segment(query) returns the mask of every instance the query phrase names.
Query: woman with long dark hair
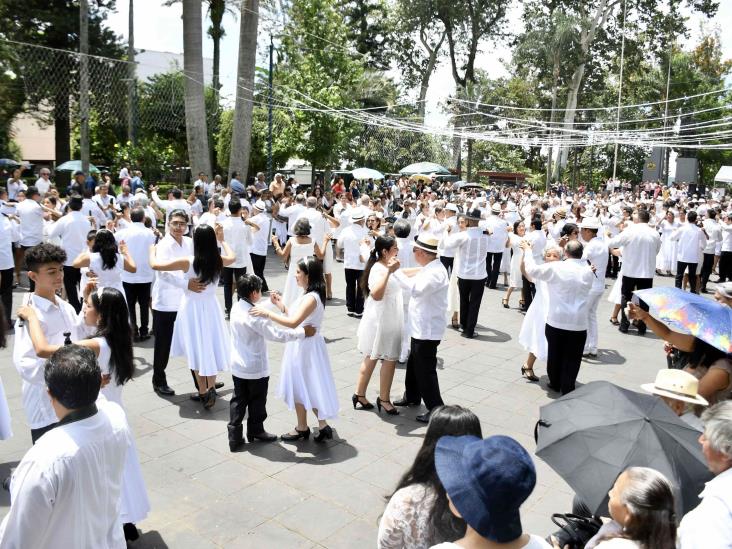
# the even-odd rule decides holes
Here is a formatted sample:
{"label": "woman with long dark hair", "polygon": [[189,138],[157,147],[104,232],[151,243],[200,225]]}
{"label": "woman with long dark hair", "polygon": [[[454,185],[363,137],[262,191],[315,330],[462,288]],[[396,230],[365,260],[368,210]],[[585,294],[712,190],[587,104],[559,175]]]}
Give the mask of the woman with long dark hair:
{"label": "woman with long dark hair", "polygon": [[351,397],[354,409],[359,405],[361,409],[372,409],[373,405],[366,399],[366,392],[371,376],[378,361],[382,361],[380,373],[380,391],[375,403],[380,413],[382,406],[388,415],[397,415],[399,411],[391,404],[390,391],[397,361],[400,357],[402,337],[404,326],[401,285],[390,276],[399,268],[398,249],[395,238],[390,236],[378,236],[360,281],[360,288],[366,298],[363,317],[360,322],[357,333],[358,340],[357,348],[364,356],[360,369],[355,394]]}
{"label": "woman with long dark hair", "polygon": [[455,436],[470,435],[482,438],[482,431],[479,419],[468,409],[455,405],[436,407],[432,412],[425,437],[412,465],[402,477],[390,498],[380,522],[377,544],[378,549],[421,549],[446,541],[451,541],[462,537],[466,530],[465,522],[451,513],[445,490],[437,475],[434,459],[435,448],[439,439],[443,436]]}
{"label": "woman with long dark hair", "polygon": [[93,272],[96,279],[96,284],[98,288],[112,287],[118,289],[125,296],[121,275],[123,270],[132,273],[136,273],[136,265],[128,250],[124,240],[118,244],[113,233],[106,229],[97,231],[91,250],[82,252],[73,262],[73,267],[78,269],[89,267],[89,277]]}
{"label": "woman with long dark hair", "polygon": [[[216,229],[204,224],[197,227],[193,234],[193,256],[180,258],[165,262],[157,260],[155,253],[155,246],[151,247],[150,264],[154,270],[165,271],[183,271],[187,279],[195,279],[206,288],[198,293],[186,290],[174,326],[170,357],[186,356],[189,367],[194,373],[200,400],[205,409],[213,408],[216,400],[215,382],[217,373],[229,370],[229,330],[224,320],[224,314],[215,294],[223,268],[233,263],[236,258],[235,254],[224,240],[223,227],[216,223]],[[218,251],[220,246],[224,252]]]}
{"label": "woman with long dark hair", "polygon": [[326,293],[322,261],[313,256],[298,260],[296,272],[297,283],[305,292],[290,308],[286,307],[278,293],[274,291],[270,296],[271,301],[279,310],[279,315],[268,308],[257,306],[249,310],[251,315],[265,317],[287,328],[309,325],[317,329],[315,336],[286,343],[282,364],[280,384],[278,394],[286,403],[290,410],[295,409],[297,420],[295,429],[281,436],[283,441],[295,441],[309,438],[310,432],[307,421],[307,411],[311,409],[318,421],[319,431],[314,441],[319,442],[333,438],[333,431],[326,421],[337,416],[339,409],[338,398],[325,342],[321,331]]}
{"label": "woman with long dark hair", "polygon": [[[134,370],[132,336],[126,304],[123,294],[115,288],[110,287],[94,289],[91,283],[86,286],[83,314],[84,322],[89,329],[93,330],[94,336],[74,343],[91,349],[97,356],[103,379],[101,393],[109,400],[115,402],[124,408],[122,397],[122,387],[133,378]],[[138,539],[139,535],[134,524],[145,519],[150,507],[134,441],[126,456],[121,493],[121,519],[124,525],[125,537],[130,540]],[[62,345],[49,345],[33,307],[23,306],[18,311],[18,316],[27,322],[29,333],[37,355],[42,358],[49,358]]]}

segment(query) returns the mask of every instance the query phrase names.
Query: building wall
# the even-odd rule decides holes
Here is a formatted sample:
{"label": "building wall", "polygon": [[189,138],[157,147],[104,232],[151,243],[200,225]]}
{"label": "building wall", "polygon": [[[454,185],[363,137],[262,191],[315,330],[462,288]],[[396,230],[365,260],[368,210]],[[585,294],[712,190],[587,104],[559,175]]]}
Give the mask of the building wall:
{"label": "building wall", "polygon": [[32,116],[28,114],[22,114],[17,116],[13,123],[13,130],[14,140],[19,146],[23,157],[15,160],[23,160],[38,164],[52,164],[55,160],[55,142],[54,129],[53,125],[42,125]]}

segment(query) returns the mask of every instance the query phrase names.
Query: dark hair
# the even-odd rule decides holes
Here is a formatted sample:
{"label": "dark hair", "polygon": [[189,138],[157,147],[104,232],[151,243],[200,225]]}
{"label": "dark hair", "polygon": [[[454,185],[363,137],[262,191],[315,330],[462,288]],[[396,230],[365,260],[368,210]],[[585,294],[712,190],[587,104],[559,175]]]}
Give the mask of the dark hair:
{"label": "dark hair", "polygon": [[170,221],[173,217],[177,217],[185,219],[186,223],[189,220],[188,215],[183,209],[178,208],[171,211],[168,217],[168,221]]}
{"label": "dark hair", "polygon": [[520,220],[515,221],[513,225],[513,233],[516,234],[518,227],[520,224],[524,224],[524,228],[525,226],[524,222],[522,219],[518,219]]}
{"label": "dark hair", "polygon": [[30,248],[25,255],[25,262],[28,270],[37,272],[38,268],[49,263],[58,263],[62,264],[67,260],[67,255],[64,249],[56,245],[48,243],[42,243]]}
{"label": "dark hair", "polygon": [[530,224],[534,230],[541,230],[542,228],[542,220],[540,216],[534,216],[531,220]]}
{"label": "dark hair", "polygon": [[238,214],[241,210],[242,206],[241,201],[237,198],[232,198],[229,203],[228,207],[231,214]]}
{"label": "dark hair", "polygon": [[[694,223],[697,221],[698,215],[696,211],[695,210],[691,210],[687,215],[687,219],[690,223]],[[639,219],[640,221],[640,217],[639,215]]]}
{"label": "dark hair", "polygon": [[35,195],[40,195],[38,188],[32,185],[28,187],[26,191],[26,195],[27,197],[31,197]]}
{"label": "dark hair", "polygon": [[237,293],[239,299],[249,300],[252,293],[256,291],[261,291],[263,283],[261,278],[255,274],[243,274],[236,282]]}
{"label": "dark hair", "polygon": [[297,236],[309,236],[311,232],[311,228],[310,223],[308,219],[303,217],[297,220],[294,225],[292,229],[293,234]]}
{"label": "dark hair", "polygon": [[695,369],[700,366],[710,367],[716,361],[727,357],[727,355],[722,351],[700,339],[695,336],[693,349],[686,353],[687,357],[687,366],[692,369]]}
{"label": "dark hair", "polygon": [[193,248],[194,254],[193,269],[202,284],[214,283],[219,277],[223,269],[223,264],[219,250],[214,228],[204,224],[199,226],[193,233]]}
{"label": "dark hair", "polygon": [[91,241],[95,240],[97,232],[97,230],[96,229],[92,229],[87,233],[86,238],[87,241]]}
{"label": "dark hair", "polygon": [[453,515],[449,508],[446,492],[440,481],[436,471],[434,460],[435,448],[439,439],[444,435],[457,436],[470,435],[483,438],[482,431],[478,417],[468,409],[457,405],[444,405],[433,409],[423,442],[411,466],[399,481],[394,492],[411,485],[418,484],[424,484],[436,494],[435,502],[430,512],[428,523],[433,529],[434,534],[431,539],[438,541],[453,540],[463,537],[467,528],[464,520]]}
{"label": "dark hair", "polygon": [[51,355],[44,367],[44,378],[50,394],[64,407],[72,410],[91,405],[96,401],[101,387],[101,371],[94,353],[91,349],[72,344],[61,347]]}
{"label": "dark hair", "polygon": [[579,232],[579,228],[577,224],[569,222],[563,226],[560,232],[560,237],[566,236],[570,236],[571,234],[575,232]]}
{"label": "dark hair", "polygon": [[393,227],[395,236],[399,238],[408,238],[411,231],[411,226],[409,222],[404,219],[397,219],[394,223]]}
{"label": "dark hair", "polygon": [[92,252],[96,252],[100,254],[104,270],[111,270],[116,266],[118,258],[118,247],[113,233],[106,229],[102,229],[97,232],[92,248]]}
{"label": "dark hair", "polygon": [[95,337],[104,337],[110,348],[110,372],[113,372],[118,385],[123,385],[133,377],[134,371],[132,335],[125,298],[118,289],[111,287],[106,287],[99,291],[91,293],[91,301],[99,316]]}
{"label": "dark hair", "polygon": [[72,211],[81,211],[83,204],[83,200],[81,196],[77,194],[72,194],[69,199],[68,204],[68,208]]}
{"label": "dark hair", "polygon": [[181,190],[177,188],[173,188],[171,191],[172,196],[176,199],[181,199],[182,195],[182,191]]}
{"label": "dark hair", "polygon": [[359,282],[359,286],[365,297],[368,297],[370,293],[370,289],[368,283],[370,272],[374,264],[382,258],[384,251],[391,250],[396,244],[395,238],[388,236],[378,236],[375,241],[375,246],[371,251],[368,261]]}
{"label": "dark hair", "polygon": [[567,243],[564,250],[566,255],[570,258],[575,259],[581,259],[583,252],[583,247],[582,243],[578,240],[574,240]]}
{"label": "dark hair", "polygon": [[143,222],[145,218],[145,210],[140,207],[136,207],[131,210],[130,216],[131,222]]}
{"label": "dark hair", "polygon": [[326,290],[324,277],[323,264],[321,260],[314,256],[307,256],[299,260],[297,264],[297,268],[308,276],[308,284],[305,293],[314,292],[318,294],[323,305],[325,305]]}
{"label": "dark hair", "polygon": [[642,223],[648,223],[650,220],[650,213],[647,209],[643,208],[639,209],[637,214],[638,216],[638,221]]}

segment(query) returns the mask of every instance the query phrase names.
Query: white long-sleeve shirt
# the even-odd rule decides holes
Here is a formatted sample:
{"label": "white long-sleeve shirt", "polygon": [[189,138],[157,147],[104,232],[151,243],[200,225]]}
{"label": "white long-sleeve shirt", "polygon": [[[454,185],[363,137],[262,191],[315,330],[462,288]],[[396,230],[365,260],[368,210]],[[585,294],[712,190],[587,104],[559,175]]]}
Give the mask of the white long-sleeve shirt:
{"label": "white long-sleeve shirt", "polygon": [[583,253],[582,260],[589,261],[592,266],[596,267],[591,290],[594,293],[602,293],[605,289],[605,276],[607,265],[609,259],[608,248],[607,244],[598,236],[586,243],[583,243]]}
{"label": "white long-sleeve shirt", "polygon": [[252,235],[252,241],[250,247],[250,253],[266,256],[270,239],[270,234],[271,219],[266,213],[260,213],[249,219],[250,221],[259,227],[259,231],[253,232]]}
{"label": "white long-sleeve shirt", "polygon": [[410,291],[409,312],[410,333],[412,338],[422,340],[441,340],[446,329],[447,299],[449,280],[446,269],[439,260],[435,259],[426,265],[413,277],[408,277],[398,270],[393,276]]}
{"label": "white long-sleeve shirt", "polygon": [[704,249],[707,243],[707,239],[702,229],[694,224],[689,223],[685,223],[671,235],[671,240],[678,241],[677,256],[678,262],[693,263],[698,263],[702,255]]}
{"label": "white long-sleeve shirt", "polygon": [[637,223],[628,227],[608,242],[608,247],[612,249],[617,248],[623,248],[623,276],[637,278],[653,278],[655,274],[656,258],[661,246],[661,240],[657,231],[645,223]]}
{"label": "white long-sleeve shirt", "polygon": [[478,227],[471,227],[466,230],[447,237],[445,244],[445,249],[449,251],[454,249],[455,255],[458,259],[456,273],[459,278],[465,280],[481,280],[487,278],[486,261],[486,255],[488,251],[489,243],[489,237],[485,235],[482,228]]}
{"label": "white long-sleeve shirt", "polygon": [[[182,271],[158,271],[152,289],[152,306],[153,310],[168,312],[178,311],[187,287],[188,281]],[[158,260],[168,261],[181,258],[190,258],[193,254],[193,243],[191,238],[184,236],[180,245],[171,235],[166,235],[158,244],[156,251]]]}
{"label": "white long-sleeve shirt", "polygon": [[20,227],[18,223],[9,219],[6,215],[0,213],[0,270],[6,270],[14,267],[13,248],[13,243],[18,241],[20,237]]}
{"label": "white long-sleeve shirt", "polygon": [[44,212],[41,206],[33,199],[28,198],[19,203],[16,208],[18,217],[20,221],[20,244],[27,247],[34,246],[43,242],[44,234]]}
{"label": "white long-sleeve shirt", "polygon": [[367,233],[366,228],[361,224],[353,223],[343,230],[338,239],[338,246],[343,248],[344,252],[344,269],[364,270],[366,263],[361,260],[361,245],[363,240]]}
{"label": "white long-sleeve shirt", "polygon": [[732,545],[732,469],[728,469],[709,481],[699,496],[702,500],[698,506],[686,514],[681,521],[677,534],[677,549],[729,549]]}
{"label": "white long-sleeve shirt", "polygon": [[91,231],[92,226],[87,216],[81,211],[68,211],[70,212],[52,224],[48,229],[47,239],[61,238],[61,247],[67,252],[67,258],[64,264],[66,266],[72,266],[74,259],[81,253],[87,249],[87,235]]}
{"label": "white long-sleeve shirt", "polygon": [[130,254],[136,265],[136,273],[131,273],[125,270],[121,274],[121,278],[123,282],[130,283],[151,283],[154,279],[154,272],[149,263],[149,248],[154,245],[157,239],[152,230],[148,228],[141,222],[134,222],[129,227],[115,233],[115,237],[118,243],[124,241],[128,248]]}
{"label": "white long-sleeve shirt", "polygon": [[507,224],[505,220],[496,215],[491,215],[480,225],[489,230],[491,234],[489,238],[489,243],[487,251],[493,253],[502,253],[505,249],[508,237]]}
{"label": "white long-sleeve shirt", "polygon": [[549,302],[547,320],[547,324],[555,328],[573,331],[582,331],[588,328],[588,297],[594,278],[593,273],[588,264],[582,259],[569,259],[559,262],[551,262],[537,266],[531,254],[524,254],[525,271],[533,281],[546,281],[549,291]]}
{"label": "white long-sleeve shirt", "polygon": [[251,272],[252,264],[249,254],[250,247],[252,240],[252,229],[238,216],[228,217],[223,223],[224,239],[231,248],[236,257],[235,262],[228,266],[231,268],[248,268]]}

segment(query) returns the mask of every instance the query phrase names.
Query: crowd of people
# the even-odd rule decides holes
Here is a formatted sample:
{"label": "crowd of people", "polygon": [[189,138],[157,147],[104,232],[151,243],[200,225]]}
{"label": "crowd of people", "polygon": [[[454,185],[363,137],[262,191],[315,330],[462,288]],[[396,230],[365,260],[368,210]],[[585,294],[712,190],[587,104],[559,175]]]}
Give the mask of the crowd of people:
{"label": "crowd of people", "polygon": [[[583,359],[596,359],[601,349],[598,308],[611,279],[612,323],[623,333],[645,334],[648,327],[665,341],[671,369],[662,370],[650,390],[698,432],[710,469],[716,476],[702,495],[701,507],[685,516],[677,533],[672,482],[653,469],[637,467],[623,471],[610,494],[610,525],[588,547],[694,548],[732,546],[730,474],[732,459],[732,362],[729,355],[693,336],[674,332],[632,299],[634,291],[652,287],[656,276],[674,275],[676,287],[713,294],[717,301],[732,307],[732,202],[723,195],[696,196],[683,186],[640,185],[635,191],[616,184],[599,192],[561,188],[544,193],[515,187],[464,188],[457,182],[403,178],[360,185],[337,177],[328,185],[301,186],[277,173],[269,185],[261,173],[247,186],[234,176],[227,186],[200,173],[190,192],[145,185],[141,172],[121,168],[118,189],[77,172],[69,188],[60,194],[45,169],[30,187],[14,175],[0,191],[0,290],[5,327],[14,334],[13,363],[22,379],[22,401],[33,445],[9,481],[13,505],[0,530],[0,546],[89,546],[88,539],[105,540],[111,548],[139,536],[136,526],[151,510],[132,434],[127,426],[122,396],[125,384],[134,377],[135,346],[154,337],[152,390],[163,398],[175,395],[165,376],[169,357],[183,357],[192,373],[192,398],[208,411],[215,405],[225,372],[233,376],[227,439],[233,453],[252,443],[332,440],[340,406],[323,331],[324,309],[333,298],[333,276],[343,271],[346,315],[359,320],[356,346],[363,358],[354,382],[353,409],[373,410],[368,384],[379,363],[379,383],[375,404],[378,414],[398,415],[400,407],[425,405],[415,419],[428,425],[422,449],[389,500],[379,528],[378,547],[548,547],[546,540],[522,532],[519,508],[535,488],[536,474],[531,456],[512,438],[496,436],[483,440],[479,420],[468,410],[443,403],[437,369],[439,346],[448,327],[469,340],[480,336],[479,313],[485,292],[502,292],[501,306],[510,310],[514,293],[520,295],[516,311],[524,314],[518,339],[528,354],[520,375],[537,383],[536,360],[545,361],[549,391],[563,395],[574,391]],[[269,377],[268,342],[285,343],[277,394],[294,413],[294,429],[278,437],[265,429]],[[288,272],[282,293],[269,287],[265,275],[266,262],[281,259]],[[10,416],[0,383],[0,440],[10,436]],[[103,512],[76,531],[72,528],[89,504]],[[403,392],[392,388],[398,362],[407,363]],[[67,500],[44,497],[52,487],[68,486]],[[69,487],[85,467],[94,471],[84,482]],[[21,306],[13,309],[13,289],[21,288]],[[36,528],[39,512],[48,517],[46,530]],[[65,440],[71,432],[80,442],[72,449]],[[223,285],[224,308],[217,298],[217,286]],[[318,426],[311,432],[307,412]]]}

